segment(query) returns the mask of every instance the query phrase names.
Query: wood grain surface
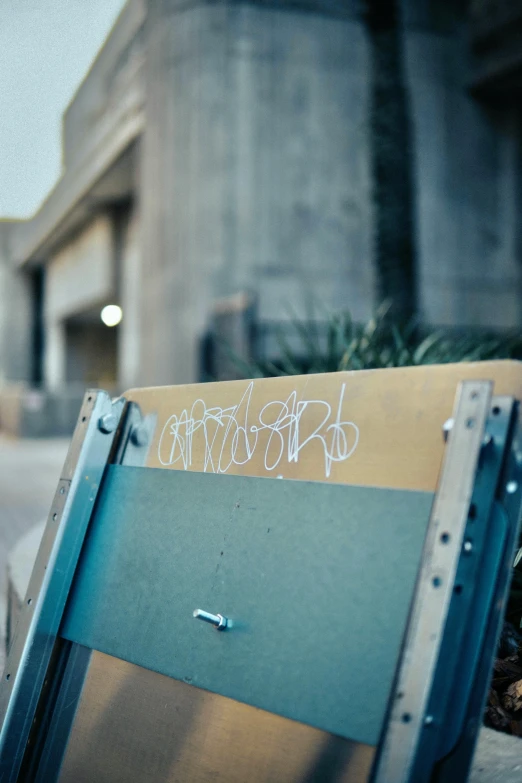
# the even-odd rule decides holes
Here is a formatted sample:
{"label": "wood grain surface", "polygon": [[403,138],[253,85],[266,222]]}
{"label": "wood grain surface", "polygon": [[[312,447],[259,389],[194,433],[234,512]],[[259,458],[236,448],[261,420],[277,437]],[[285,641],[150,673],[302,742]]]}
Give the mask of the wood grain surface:
{"label": "wood grain surface", "polygon": [[136,389],[129,391],[125,397],[139,404],[143,412],[157,417],[146,466],[257,476],[264,476],[433,491],[436,487],[444,445],[441,429],[444,421],[451,416],[457,387],[462,379],[494,380],[494,394],[522,397],[522,363],[511,361],[424,366],[191,385]]}

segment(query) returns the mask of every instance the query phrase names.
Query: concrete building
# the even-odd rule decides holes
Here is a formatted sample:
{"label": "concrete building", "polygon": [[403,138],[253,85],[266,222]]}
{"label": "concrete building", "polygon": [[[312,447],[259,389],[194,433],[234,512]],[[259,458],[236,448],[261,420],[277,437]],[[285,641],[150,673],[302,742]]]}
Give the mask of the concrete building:
{"label": "concrete building", "polygon": [[[375,305],[376,285],[372,256],[371,152],[368,140],[370,76],[369,47],[362,2],[356,0],[129,0],[63,118],[63,175],[36,215],[28,221],[0,223],[0,378],[4,385],[1,420],[22,416],[12,383],[24,383],[33,412],[73,406],[82,386],[98,384],[118,391],[136,385],[192,382],[202,378],[206,337],[215,327],[224,330],[241,350],[248,351],[248,322],[266,327],[289,316],[289,306],[301,313],[310,297],[333,310],[350,309],[357,320],[367,318]],[[420,309],[426,323],[514,328],[522,323],[520,204],[522,127],[518,99],[522,78],[522,2],[436,0],[406,0],[404,11],[404,60],[412,113],[415,154]],[[100,310],[107,304],[118,304],[124,313],[120,324],[110,329],[100,321]]]}

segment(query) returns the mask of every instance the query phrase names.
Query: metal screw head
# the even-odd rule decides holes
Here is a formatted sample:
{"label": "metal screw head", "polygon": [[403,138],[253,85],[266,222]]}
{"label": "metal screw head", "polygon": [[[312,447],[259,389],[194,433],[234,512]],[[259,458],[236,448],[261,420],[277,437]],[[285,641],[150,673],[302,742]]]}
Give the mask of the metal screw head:
{"label": "metal screw head", "polygon": [[466,540],[463,545],[463,548],[464,552],[468,554],[472,552],[473,548],[472,542],[470,540]]}
{"label": "metal screw head", "polygon": [[118,419],[114,413],[107,413],[99,419],[98,424],[98,428],[102,433],[107,434],[114,432],[116,428],[118,423]]}
{"label": "metal screw head", "polygon": [[148,442],[148,435],[147,428],[142,424],[138,424],[132,428],[130,435],[131,442],[138,447],[144,447]]}

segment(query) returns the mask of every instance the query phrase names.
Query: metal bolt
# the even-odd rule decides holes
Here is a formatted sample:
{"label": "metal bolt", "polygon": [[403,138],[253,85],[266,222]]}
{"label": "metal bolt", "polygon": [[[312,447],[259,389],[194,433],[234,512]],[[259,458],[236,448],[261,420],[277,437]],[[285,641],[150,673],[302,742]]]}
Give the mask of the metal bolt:
{"label": "metal bolt", "polygon": [[130,436],[131,441],[135,446],[140,447],[144,447],[148,442],[148,434],[147,429],[144,424],[138,424],[132,428]]}
{"label": "metal bolt", "polygon": [[517,482],[512,480],[508,482],[506,486],[506,490],[508,494],[513,494],[517,491],[518,487],[518,483]]}
{"label": "metal bolt", "polygon": [[111,412],[106,414],[99,419],[98,424],[98,428],[102,433],[107,434],[114,432],[118,424],[118,420],[115,414]]}
{"label": "metal bolt", "polygon": [[433,719],[434,720],[432,715],[426,715],[424,719],[424,724],[427,726],[431,725],[433,723]]}
{"label": "metal bolt", "polygon": [[466,540],[464,543],[463,548],[464,552],[468,554],[471,553],[471,552],[473,548],[472,542],[470,540]]}
{"label": "metal bolt", "polygon": [[220,614],[215,615],[199,609],[196,609],[193,613],[194,618],[202,620],[214,626],[218,630],[222,631],[226,629],[229,625],[228,619]]}

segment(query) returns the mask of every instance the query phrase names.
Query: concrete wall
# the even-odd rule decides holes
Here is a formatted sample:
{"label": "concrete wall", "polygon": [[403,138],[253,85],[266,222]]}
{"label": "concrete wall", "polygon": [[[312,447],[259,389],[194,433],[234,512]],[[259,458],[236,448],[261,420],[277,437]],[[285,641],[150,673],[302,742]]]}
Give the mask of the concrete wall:
{"label": "concrete wall", "polygon": [[81,324],[72,321],[65,324],[66,354],[66,366],[65,383],[78,387],[102,388],[110,392],[115,392],[117,385],[117,376],[118,358],[117,354],[118,334],[118,327],[109,328],[100,322]]}
{"label": "concrete wall", "polygon": [[[243,292],[251,298],[261,322],[280,321],[295,311],[303,315],[310,300],[331,310],[350,309],[355,319],[366,319],[374,308],[375,284],[372,256],[371,150],[369,145],[370,47],[358,0],[251,0],[247,2],[188,0],[131,0],[69,108],[64,121],[66,173],[38,215],[23,228],[16,227],[10,252],[15,261],[45,260],[48,267],[46,380],[55,390],[67,380],[65,319],[114,294],[125,312],[118,334],[118,383],[121,389],[139,385],[186,382],[198,379],[199,342],[211,322],[215,304]],[[412,107],[421,310],[431,324],[513,327],[521,324],[522,291],[520,221],[522,127],[519,106],[494,107],[477,102],[468,91],[470,60],[464,4],[446,0],[406,0],[405,65]],[[16,283],[23,299],[27,281],[20,276]],[[92,226],[92,210],[106,214]],[[110,266],[113,289],[107,283]]]}
{"label": "concrete wall", "polygon": [[57,252],[47,263],[44,309],[46,339],[45,343],[44,374],[47,387],[53,390],[58,389],[67,382],[67,338],[65,318],[97,306],[101,307],[115,296],[112,224],[109,215],[100,215],[85,230]]}
{"label": "concrete wall", "polygon": [[60,436],[70,436],[76,425],[85,389],[81,387],[64,387],[57,392],[53,392],[30,389],[20,385],[11,384],[0,389],[0,431],[12,436],[34,438]]}
{"label": "concrete wall", "polygon": [[0,220],[0,431],[15,436],[36,437],[54,435],[69,435],[72,431],[77,418],[83,392],[61,389],[57,395],[30,388],[33,371],[33,330],[34,308],[31,271],[18,269],[13,262],[10,246],[11,232],[15,224]]}
{"label": "concrete wall", "polygon": [[333,308],[351,308],[356,318],[365,318],[372,310],[373,288],[370,240],[369,159],[367,141],[368,53],[362,26],[348,15],[336,13],[350,4],[331,3],[334,15],[244,4],[187,4],[183,7],[173,2],[150,2],[147,26],[146,115],[141,189],[143,277],[141,382],[155,384],[193,381],[197,376],[197,344],[207,322],[212,301],[244,290],[258,293],[260,318],[280,318],[289,312],[289,304],[302,311],[305,299],[311,295]]}
{"label": "concrete wall", "polygon": [[438,34],[419,27],[409,27],[406,52],[415,133],[417,213],[419,237],[420,291],[422,312],[426,321],[437,325],[497,327],[514,328],[522,323],[521,167],[522,117],[518,105],[491,107],[472,98],[468,90],[469,54],[461,27],[455,24],[449,32]]}
{"label": "concrete wall", "polygon": [[113,297],[115,292],[113,265],[113,238],[111,221],[109,215],[100,215],[92,221],[88,227],[50,258],[46,267],[45,314],[46,319],[52,321],[87,309],[93,305]]}
{"label": "concrete wall", "polygon": [[[46,348],[46,385],[51,389],[58,389],[65,384],[74,383],[120,390],[136,385],[140,370],[140,311],[142,274],[139,209],[127,203],[97,216],[86,228],[58,251],[48,262],[45,295]],[[99,315],[103,305],[110,302],[120,304],[124,313],[121,325],[115,330],[101,324]]]}
{"label": "concrete wall", "polygon": [[92,147],[94,138],[103,134],[113,118],[115,107],[122,103],[129,105],[133,102],[133,91],[140,91],[140,84],[136,77],[142,67],[143,59],[143,28],[146,12],[146,0],[129,0],[123,9],[106,43],[100,51],[63,116],[63,156],[64,168],[77,164],[78,160],[88,154]]}
{"label": "concrete wall", "polygon": [[144,123],[143,104],[144,99],[143,66],[145,56],[142,31],[145,18],[145,0],[129,0],[113,30],[65,114],[63,131],[64,157],[64,172],[40,209],[33,218],[18,225],[13,232],[12,255],[15,262],[21,264],[32,262],[44,263],[71,234],[85,226],[92,216],[93,207],[103,207],[121,197],[126,188],[127,171],[133,167],[133,161],[128,159],[133,144],[142,132]]}
{"label": "concrete wall", "polygon": [[[142,185],[143,252],[147,259],[142,313],[157,312],[153,321],[143,316],[141,383],[183,382],[196,379],[197,344],[215,300],[244,290],[256,296],[260,320],[283,320],[291,310],[303,313],[307,297],[332,310],[349,308],[357,320],[367,318],[374,305],[369,129],[369,47],[358,3],[304,3],[184,4],[150,2],[147,45],[147,92]],[[520,223],[520,152],[522,129],[519,108],[481,105],[468,91],[470,59],[464,8],[448,2],[418,3],[405,2],[405,66],[413,123],[420,300],[422,318],[435,325],[513,328],[521,323],[522,293]]]}

